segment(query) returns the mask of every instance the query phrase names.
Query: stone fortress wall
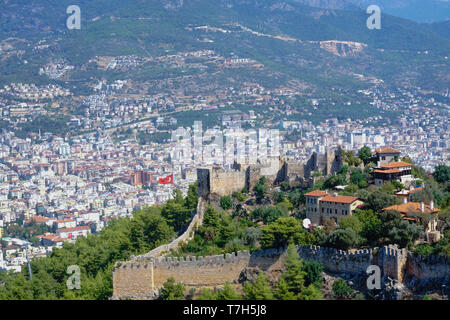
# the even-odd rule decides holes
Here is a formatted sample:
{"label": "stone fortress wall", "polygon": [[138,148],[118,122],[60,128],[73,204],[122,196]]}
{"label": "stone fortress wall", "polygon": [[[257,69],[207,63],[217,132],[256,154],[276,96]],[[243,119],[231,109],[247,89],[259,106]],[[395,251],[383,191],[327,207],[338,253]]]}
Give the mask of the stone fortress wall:
{"label": "stone fortress wall", "polygon": [[[114,299],[130,298],[135,299],[150,299],[157,296],[158,291],[169,277],[173,277],[176,281],[192,287],[198,287],[222,285],[228,282],[237,283],[243,270],[247,268],[257,268],[265,272],[281,271],[285,249],[258,250],[251,254],[247,251],[241,251],[231,254],[201,257],[188,257],[182,258],[141,256],[124,263],[117,265],[114,271]],[[301,258],[307,260],[312,260],[322,263],[327,271],[335,273],[365,274],[367,269],[371,264],[380,266],[382,276],[388,276],[401,282],[409,275],[419,279],[441,278],[450,275],[450,264],[443,259],[433,258],[425,261],[423,257],[416,257],[404,249],[399,249],[394,246],[388,246],[381,248],[346,251],[316,246],[299,246],[297,249]]]}
{"label": "stone fortress wall", "polygon": [[257,164],[235,163],[232,169],[225,169],[222,167],[206,167],[197,169],[197,176],[200,196],[207,198],[212,195],[221,196],[229,195],[236,191],[240,191],[245,188],[250,191],[258,182],[260,177],[264,176],[270,185],[286,181],[292,184],[302,184],[309,183],[313,172],[317,171],[327,175],[337,173],[343,166],[342,151],[340,148],[331,148],[323,154],[313,153],[310,159],[305,163],[287,160],[276,157],[270,157],[263,163],[258,162]]}
{"label": "stone fortress wall", "polygon": [[262,250],[251,254],[247,251],[241,251],[231,254],[201,257],[188,257],[184,258],[170,257],[159,257],[159,258],[144,256],[138,257],[120,265],[116,266],[113,275],[114,286],[113,299],[122,299],[126,298],[139,299],[150,299],[156,296],[158,291],[163,285],[168,278],[173,277],[177,282],[181,282],[188,286],[195,287],[215,286],[224,284],[228,281],[233,282],[238,282],[242,270],[248,267],[257,267],[266,272],[281,270],[282,266],[281,259],[284,250]]}

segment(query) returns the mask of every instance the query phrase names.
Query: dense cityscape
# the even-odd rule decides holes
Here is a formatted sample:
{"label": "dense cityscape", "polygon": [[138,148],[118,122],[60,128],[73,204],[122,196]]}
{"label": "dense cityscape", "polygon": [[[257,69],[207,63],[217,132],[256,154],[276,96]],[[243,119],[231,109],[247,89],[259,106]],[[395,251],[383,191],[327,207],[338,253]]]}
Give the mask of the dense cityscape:
{"label": "dense cityscape", "polygon": [[[53,4],[35,2],[16,4],[0,1],[0,300],[135,300],[448,300],[450,289],[450,101],[448,13],[449,3],[439,0],[430,0],[422,13],[402,2],[412,13],[402,14],[382,0],[382,14],[364,0],[326,1],[292,0],[259,2],[238,0],[184,1],[173,0],[114,2],[113,10],[99,0],[78,6],[64,1]],[[379,270],[378,285],[370,288],[367,278],[371,270]],[[71,267],[78,268],[82,278],[69,285]],[[26,13],[30,10],[37,15],[29,24]]]}

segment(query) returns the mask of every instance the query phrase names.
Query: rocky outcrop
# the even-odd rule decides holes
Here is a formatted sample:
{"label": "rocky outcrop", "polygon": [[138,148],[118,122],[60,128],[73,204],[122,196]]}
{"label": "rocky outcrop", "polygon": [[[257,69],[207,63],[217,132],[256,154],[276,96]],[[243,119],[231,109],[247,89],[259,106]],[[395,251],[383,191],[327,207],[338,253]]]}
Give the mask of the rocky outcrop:
{"label": "rocky outcrop", "polygon": [[335,55],[342,57],[353,57],[357,56],[362,53],[367,46],[366,44],[357,42],[347,41],[330,40],[328,41],[320,41],[320,47],[325,50]]}

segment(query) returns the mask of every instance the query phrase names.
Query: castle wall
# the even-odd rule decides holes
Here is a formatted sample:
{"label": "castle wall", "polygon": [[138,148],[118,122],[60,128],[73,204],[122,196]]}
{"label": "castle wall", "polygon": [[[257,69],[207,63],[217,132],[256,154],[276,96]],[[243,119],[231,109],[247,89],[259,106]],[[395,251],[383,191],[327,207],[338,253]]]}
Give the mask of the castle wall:
{"label": "castle wall", "polygon": [[382,273],[392,278],[402,282],[404,278],[407,259],[407,249],[399,249],[394,246],[386,246],[379,249],[377,260],[376,264],[382,268]]}
{"label": "castle wall", "polygon": [[269,184],[272,185],[278,182],[285,181],[286,179],[283,168],[280,161],[279,157],[267,158],[267,162],[261,164],[257,164],[251,165],[246,168],[247,172],[247,186],[249,190],[253,189],[258,182],[260,177],[264,176]]}
{"label": "castle wall", "polygon": [[298,249],[299,254],[302,259],[309,260],[313,260],[323,264],[325,270],[332,272],[339,273],[343,272],[348,273],[354,273],[356,274],[366,270],[368,266],[374,264],[373,249],[358,250],[354,252],[345,251],[332,248],[326,248],[318,246],[312,246],[304,247],[300,246]]}
{"label": "castle wall", "polygon": [[221,168],[213,168],[210,173],[210,192],[223,196],[229,195],[236,191],[240,191],[246,187],[246,175],[245,171],[230,170],[226,170]]}
{"label": "castle wall", "polygon": [[153,297],[158,290],[161,289],[168,278],[173,277],[176,282],[181,282],[188,286],[195,287],[223,285],[227,282],[237,282],[242,271],[248,267],[257,267],[262,270],[268,272],[281,269],[284,250],[268,249],[270,250],[261,250],[251,254],[247,251],[241,251],[231,254],[201,257],[158,257],[140,256],[129,262],[117,265],[114,271],[113,276],[114,287],[113,298],[118,299],[130,298],[135,299],[144,299]]}
{"label": "castle wall", "polygon": [[408,257],[406,265],[406,274],[411,275],[419,279],[444,278],[442,277],[450,276],[450,265],[446,258],[441,256],[434,256],[428,257],[418,256],[414,256],[410,253],[408,253]]}
{"label": "castle wall", "polygon": [[205,200],[208,196],[210,191],[210,169],[208,168],[197,168],[197,188],[198,196],[204,198]]}
{"label": "castle wall", "polygon": [[137,263],[133,261],[129,261],[123,265],[114,269],[113,274],[113,298],[124,298],[129,297],[135,299],[151,299],[155,293],[152,278],[153,274],[152,270],[152,266],[150,262],[144,263],[141,262]]}
{"label": "castle wall", "polygon": [[284,167],[286,179],[290,184],[291,185],[295,185],[295,183],[301,184],[304,182],[305,178],[305,166],[303,163],[299,162],[293,162],[289,161],[284,164]]}
{"label": "castle wall", "polygon": [[[188,286],[195,287],[223,285],[227,282],[237,282],[242,271],[249,267],[258,268],[266,272],[281,271],[283,266],[284,249],[271,249],[257,251],[251,254],[247,251],[241,251],[231,254],[201,257],[184,257],[186,258],[140,256],[126,263],[118,264],[113,273],[115,299],[131,298],[136,299],[152,299],[168,278],[173,277],[177,282],[181,282]],[[298,246],[297,250],[302,259],[316,261],[324,265],[326,271],[337,273],[365,274],[367,269],[371,264],[380,266],[382,276],[388,276],[401,282],[408,276],[413,276],[419,279],[440,278],[450,275],[450,266],[444,259],[435,257],[427,259],[415,256],[403,249],[399,249],[394,246],[388,246],[377,249],[367,249],[352,251],[347,251],[316,246]]]}

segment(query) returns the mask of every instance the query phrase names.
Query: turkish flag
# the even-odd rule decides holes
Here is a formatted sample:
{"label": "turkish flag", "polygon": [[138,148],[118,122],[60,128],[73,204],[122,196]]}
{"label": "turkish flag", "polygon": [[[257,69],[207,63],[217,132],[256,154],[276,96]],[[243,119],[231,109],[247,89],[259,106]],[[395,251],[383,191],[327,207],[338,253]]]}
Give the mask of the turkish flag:
{"label": "turkish flag", "polygon": [[159,181],[160,184],[173,184],[173,174],[170,175],[165,178],[160,178]]}

